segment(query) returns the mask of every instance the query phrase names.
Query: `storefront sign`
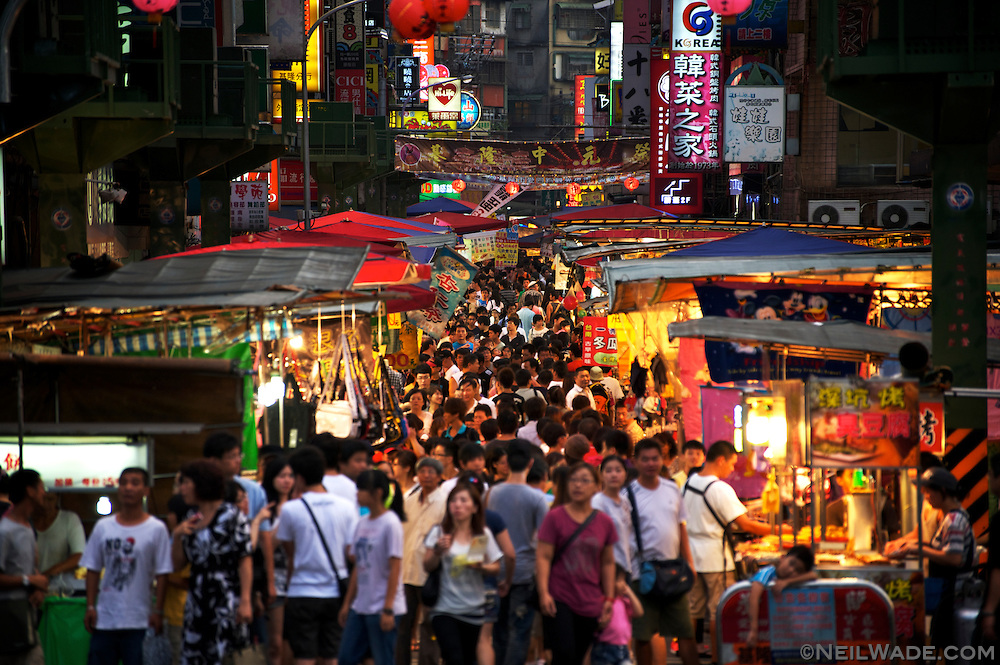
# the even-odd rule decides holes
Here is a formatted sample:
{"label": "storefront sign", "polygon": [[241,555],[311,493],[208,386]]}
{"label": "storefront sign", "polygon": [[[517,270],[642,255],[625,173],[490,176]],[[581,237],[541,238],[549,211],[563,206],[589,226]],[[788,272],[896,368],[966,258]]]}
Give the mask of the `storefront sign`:
{"label": "storefront sign", "polygon": [[651,128],[653,157],[651,161],[651,174],[653,178],[667,174],[670,156],[670,115],[671,99],[670,76],[670,60],[656,58],[651,62],[650,75],[651,105]]}
{"label": "storefront sign", "polygon": [[623,8],[623,43],[621,57],[623,86],[621,118],[626,127],[636,128],[648,126],[650,121],[650,104],[649,69],[651,58],[650,45],[651,41],[650,4],[643,2],[629,2]]}
{"label": "storefront sign", "polygon": [[393,121],[392,126],[398,128],[412,130],[454,132],[457,124],[455,121],[431,121],[428,112],[423,110],[416,110],[414,111],[407,111],[404,115],[396,111],[392,117]]}
{"label": "storefront sign", "polygon": [[[361,69],[365,62],[365,50],[363,16],[364,12],[363,8],[353,6],[334,13],[335,23],[335,35],[336,49],[334,55],[334,70],[350,70]],[[337,4],[343,4],[348,0],[340,0]]]}
{"label": "storefront sign", "polygon": [[470,260],[474,263],[495,259],[496,245],[496,232],[492,231],[469,234],[463,234],[463,240],[467,250],[470,252]]}
{"label": "storefront sign", "polygon": [[461,80],[456,78],[445,78],[433,77],[428,79],[429,91],[428,109],[429,117],[432,121],[459,121],[461,117]]}
{"label": "storefront sign", "polygon": [[[753,648],[746,644],[750,626],[748,607],[750,582],[741,582],[727,589],[720,603],[716,624],[719,641],[719,662],[725,665],[774,665],[815,662],[847,662],[849,658],[827,657],[826,652],[837,653],[837,647],[857,647],[864,649],[864,655],[849,662],[865,661],[874,664],[893,662],[887,652],[895,645],[895,625],[893,604],[884,591],[871,582],[859,580],[816,582],[786,588],[778,595],[768,588],[760,600],[758,644]],[[888,647],[884,656],[868,652],[868,645],[884,645]]]}
{"label": "storefront sign", "polygon": [[884,591],[892,603],[895,621],[895,645],[903,649],[925,645],[925,621],[924,582],[922,572],[916,570],[898,569],[888,570],[884,567],[870,569],[846,567],[842,568],[824,568],[819,572],[822,579],[836,579],[859,578],[872,583]]}
{"label": "storefront sign", "polygon": [[[302,204],[304,187],[303,188],[304,172],[302,162],[297,160],[281,159],[278,168],[278,178],[281,200],[284,205]],[[318,185],[314,177],[311,173],[311,200],[316,201],[318,197]]]}
{"label": "storefront sign", "polygon": [[[323,56],[321,34],[325,31],[318,29],[313,32],[308,41],[306,70],[307,74],[307,89],[311,92],[316,92],[320,90],[320,80],[321,72],[320,68]],[[303,37],[312,25],[323,13],[319,0],[306,0],[303,30]]]}
{"label": "storefront sign", "polygon": [[727,48],[741,49],[785,49],[787,44],[788,0],[754,0],[744,12],[735,17],[735,21],[723,25],[723,40]]}
{"label": "storefront sign", "polygon": [[421,102],[429,102],[429,79],[434,78],[450,78],[451,74],[449,69],[446,65],[420,64],[420,87],[419,98]]}
{"label": "storefront sign", "polygon": [[238,233],[257,232],[269,230],[268,211],[268,189],[266,181],[239,181],[231,183],[230,212],[230,220],[231,230]]}
{"label": "storefront sign", "polygon": [[516,229],[498,230],[495,235],[495,267],[516,267],[518,258],[518,235]]}
{"label": "storefront sign", "polygon": [[461,115],[457,125],[458,131],[472,131],[478,124],[482,114],[482,107],[478,100],[470,93],[466,91],[461,91]]}
{"label": "storefront sign", "polygon": [[671,107],[670,112],[671,134],[669,165],[671,170],[713,170],[718,168],[721,161],[720,138],[720,116],[721,112],[720,83],[721,51],[690,52],[674,51],[671,55]]}
{"label": "storefront sign", "polygon": [[670,50],[685,52],[702,51],[709,52],[722,50],[722,21],[720,16],[714,13],[705,0],[673,0],[672,29],[670,41]]}
{"label": "storefront sign", "polygon": [[784,154],[785,92],[783,86],[727,86],[725,90],[725,111],[724,162],[782,162]]}
{"label": "storefront sign", "polygon": [[919,460],[920,421],[919,416],[919,393],[917,383],[912,381],[837,379],[821,379],[811,378],[808,385],[807,398],[809,408],[811,463],[820,468],[867,467],[917,467]]}
{"label": "storefront sign", "polygon": [[334,77],[335,101],[342,102],[351,102],[355,115],[364,115],[366,103],[366,71],[362,68],[349,70],[345,69],[335,71]]}
{"label": "storefront sign", "polygon": [[651,179],[650,198],[651,205],[666,212],[681,215],[694,215],[701,214],[703,210],[703,175],[699,173],[665,173],[661,176],[655,176]]}
{"label": "storefront sign", "polygon": [[920,452],[928,452],[940,455],[945,454],[945,437],[943,401],[922,399],[919,406]]}
{"label": "storefront sign", "polygon": [[[150,443],[142,438],[134,442],[124,437],[77,436],[71,437],[52,437],[30,436],[25,438],[23,448],[23,467],[37,470],[48,490],[64,491],[109,490],[114,491],[118,484],[120,470],[130,467],[149,469],[150,459]],[[1,437],[0,442],[0,466],[8,475],[18,470],[18,443],[16,437]]]}
{"label": "storefront sign", "polygon": [[589,75],[577,75],[574,80],[574,123],[576,127],[575,134],[578,139],[589,139],[594,138],[593,123],[593,113],[590,101],[594,95],[596,77]]}
{"label": "storefront sign", "polygon": [[419,59],[409,56],[395,57],[395,86],[397,98],[401,98],[411,95],[419,86]]}
{"label": "storefront sign", "polygon": [[422,310],[409,312],[406,317],[415,325],[436,338],[443,336],[445,324],[460,302],[477,271],[476,267],[450,248],[442,247],[437,250],[433,264],[430,289],[435,293],[435,303],[430,307]]}
{"label": "storefront sign", "polygon": [[396,139],[396,169],[409,172],[470,174],[495,182],[513,181],[533,189],[562,188],[573,181],[583,181],[592,184],[619,182],[629,175],[642,175],[649,170],[649,138],[640,138],[553,142],[515,142],[401,137]]}
{"label": "storefront sign", "polygon": [[[845,319],[862,323],[866,321],[872,295],[871,288],[830,285],[797,285],[793,287],[755,283],[726,282],[723,286],[701,283],[695,285],[704,316],[720,316],[732,318],[777,319],[783,320],[820,322],[838,319]],[[733,342],[705,341],[705,351],[712,380],[717,383],[762,379],[765,359],[761,347]],[[782,359],[776,351],[770,351],[767,359],[773,378],[777,378],[776,370],[780,366],[785,368],[787,379],[804,378],[812,375],[830,377],[850,376],[857,373],[855,363],[792,355]]]}
{"label": "storefront sign", "polygon": [[618,360],[617,350],[618,342],[616,331],[608,325],[608,317],[582,317],[583,330],[582,347],[584,365],[617,366]]}

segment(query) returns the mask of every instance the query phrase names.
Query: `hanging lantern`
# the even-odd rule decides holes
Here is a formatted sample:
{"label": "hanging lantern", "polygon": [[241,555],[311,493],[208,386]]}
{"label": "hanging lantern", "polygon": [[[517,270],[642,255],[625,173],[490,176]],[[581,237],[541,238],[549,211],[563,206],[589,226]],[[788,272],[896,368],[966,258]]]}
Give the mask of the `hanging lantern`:
{"label": "hanging lantern", "polygon": [[747,10],[752,4],[754,0],[707,0],[709,8],[714,12],[722,16],[731,16],[740,14]]}
{"label": "hanging lantern", "polygon": [[133,0],[133,3],[137,9],[149,13],[162,13],[172,10],[177,4],[177,0]]}
{"label": "hanging lantern", "polygon": [[469,0],[423,0],[423,6],[430,18],[437,23],[453,23],[462,20],[468,11],[469,7]]}
{"label": "hanging lantern", "polygon": [[518,184],[514,182],[508,182],[505,187],[507,194],[512,196],[518,194],[520,190],[520,188]]}
{"label": "hanging lantern", "polygon": [[569,294],[562,300],[563,307],[571,312],[577,309],[579,305],[577,298],[573,295]]}
{"label": "hanging lantern", "polygon": [[424,39],[432,35],[436,25],[429,17],[421,0],[392,0],[388,8],[390,21],[404,39]]}
{"label": "hanging lantern", "polygon": [[456,179],[452,181],[452,188],[455,192],[459,192],[459,193],[463,192],[466,188],[466,184],[464,180],[460,179]]}
{"label": "hanging lantern", "polygon": [[639,187],[639,181],[634,177],[629,177],[624,180],[624,187],[630,191],[633,191]]}
{"label": "hanging lantern", "polygon": [[576,183],[570,183],[566,188],[567,195],[575,197],[579,196],[582,190],[581,186]]}

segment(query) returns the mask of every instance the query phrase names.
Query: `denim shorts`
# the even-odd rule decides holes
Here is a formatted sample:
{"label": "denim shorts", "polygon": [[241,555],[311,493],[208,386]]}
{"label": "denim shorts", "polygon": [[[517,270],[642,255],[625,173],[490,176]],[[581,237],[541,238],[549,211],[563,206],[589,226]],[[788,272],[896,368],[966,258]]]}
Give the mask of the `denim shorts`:
{"label": "denim shorts", "polygon": [[591,665],[633,665],[628,645],[617,645],[598,641],[593,644],[591,654]]}

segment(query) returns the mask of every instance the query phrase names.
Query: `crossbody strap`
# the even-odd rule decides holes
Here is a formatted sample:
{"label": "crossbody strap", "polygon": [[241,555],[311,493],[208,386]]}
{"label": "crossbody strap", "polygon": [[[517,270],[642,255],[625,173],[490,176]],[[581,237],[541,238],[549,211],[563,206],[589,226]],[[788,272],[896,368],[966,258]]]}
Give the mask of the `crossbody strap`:
{"label": "crossbody strap", "polygon": [[329,548],[322,530],[319,525],[317,520],[308,502],[307,502],[303,496],[300,500],[302,501],[314,524],[334,574],[339,589],[342,579],[339,575],[336,564]]}
{"label": "crossbody strap", "polygon": [[643,556],[643,548],[639,524],[639,516],[636,499],[630,482],[625,485],[625,486],[631,508],[631,513],[633,528],[636,537],[639,560],[641,560]]}
{"label": "crossbody strap", "polygon": [[565,542],[557,548],[553,556],[550,566],[554,567],[555,564],[579,535],[595,518],[598,511],[596,509],[592,509],[592,511],[584,521],[580,524],[577,527]]}
{"label": "crossbody strap", "polygon": [[723,522],[709,502],[707,498],[707,492],[712,485],[719,481],[718,479],[710,482],[703,490],[699,490],[690,486],[690,476],[685,483],[682,493],[682,496],[689,488],[693,493],[701,495],[704,502],[710,513],[723,530],[722,542],[723,556],[723,565],[725,570],[725,551],[728,544],[733,553],[735,561],[735,548],[733,544],[730,540],[730,534],[728,525]]}

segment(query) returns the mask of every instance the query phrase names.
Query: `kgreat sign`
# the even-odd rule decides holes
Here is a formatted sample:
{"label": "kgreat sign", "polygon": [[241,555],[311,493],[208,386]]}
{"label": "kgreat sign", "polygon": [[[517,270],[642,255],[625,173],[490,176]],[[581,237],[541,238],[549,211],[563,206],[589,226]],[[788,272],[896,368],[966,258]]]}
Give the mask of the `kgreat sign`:
{"label": "kgreat sign", "polygon": [[716,51],[722,48],[722,24],[721,17],[713,12],[705,0],[674,0],[673,11],[672,31],[670,40],[671,50],[688,52],[697,51]]}

